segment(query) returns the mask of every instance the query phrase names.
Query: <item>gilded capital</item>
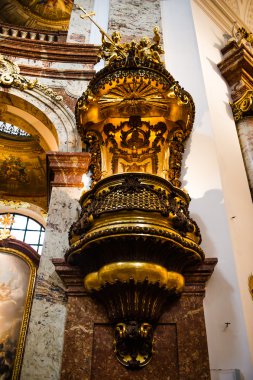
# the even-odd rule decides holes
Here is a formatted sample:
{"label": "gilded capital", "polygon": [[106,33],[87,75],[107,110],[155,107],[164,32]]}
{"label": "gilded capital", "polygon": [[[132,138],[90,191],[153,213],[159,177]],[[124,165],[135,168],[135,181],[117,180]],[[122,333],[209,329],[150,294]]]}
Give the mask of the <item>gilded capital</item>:
{"label": "gilded capital", "polygon": [[234,118],[236,122],[240,120],[246,116],[253,116],[253,90],[248,90],[240,99],[233,103],[230,103],[234,117]]}

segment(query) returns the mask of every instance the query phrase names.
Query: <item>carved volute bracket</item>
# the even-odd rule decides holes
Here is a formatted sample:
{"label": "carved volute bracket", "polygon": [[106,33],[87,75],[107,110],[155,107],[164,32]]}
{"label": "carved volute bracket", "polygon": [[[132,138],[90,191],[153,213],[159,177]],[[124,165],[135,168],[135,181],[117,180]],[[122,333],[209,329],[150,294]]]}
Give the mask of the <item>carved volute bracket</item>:
{"label": "carved volute bracket", "polygon": [[251,90],[247,90],[241,98],[233,103],[231,103],[231,106],[234,118],[236,122],[237,122],[243,119],[244,117],[253,116],[253,89]]}

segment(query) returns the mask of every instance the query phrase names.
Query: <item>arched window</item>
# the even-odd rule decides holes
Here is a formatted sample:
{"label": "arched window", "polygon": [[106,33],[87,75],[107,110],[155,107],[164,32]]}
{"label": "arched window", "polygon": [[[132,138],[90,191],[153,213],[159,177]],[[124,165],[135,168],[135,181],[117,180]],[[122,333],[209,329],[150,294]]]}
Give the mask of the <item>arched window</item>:
{"label": "arched window", "polygon": [[0,232],[6,228],[10,229],[10,235],[14,238],[20,241],[24,242],[28,244],[36,251],[41,254],[44,239],[45,229],[42,225],[35,220],[30,217],[20,214],[14,213],[9,215],[11,216],[9,225],[4,224],[4,217],[6,214],[0,214]]}

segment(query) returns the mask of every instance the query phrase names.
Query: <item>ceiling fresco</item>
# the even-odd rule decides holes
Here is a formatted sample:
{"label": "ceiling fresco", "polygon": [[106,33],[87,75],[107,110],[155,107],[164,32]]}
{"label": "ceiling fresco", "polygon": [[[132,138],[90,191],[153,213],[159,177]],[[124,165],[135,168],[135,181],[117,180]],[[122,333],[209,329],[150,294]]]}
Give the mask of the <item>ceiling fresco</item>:
{"label": "ceiling fresco", "polygon": [[1,0],[1,12],[0,19],[4,22],[10,24],[43,30],[50,30],[54,31],[61,30],[67,30],[73,4],[73,0]]}
{"label": "ceiling fresco", "polygon": [[37,139],[21,130],[21,133],[17,133],[17,128],[14,135],[12,126],[11,126],[6,123],[7,128],[2,128],[2,124],[0,131],[0,198],[8,200],[21,201],[29,202],[38,206],[45,210],[47,208],[46,189],[46,156]]}
{"label": "ceiling fresco", "polygon": [[35,15],[46,19],[53,20],[69,20],[73,2],[72,0],[19,0],[17,1]]}

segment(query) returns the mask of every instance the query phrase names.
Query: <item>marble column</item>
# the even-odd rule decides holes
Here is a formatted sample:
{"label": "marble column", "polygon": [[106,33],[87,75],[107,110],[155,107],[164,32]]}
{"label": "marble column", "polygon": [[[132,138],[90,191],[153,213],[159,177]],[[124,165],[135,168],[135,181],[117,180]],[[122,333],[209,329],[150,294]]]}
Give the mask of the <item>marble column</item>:
{"label": "marble column", "polygon": [[55,271],[55,267],[52,263],[52,258],[62,258],[68,247],[68,231],[72,223],[77,219],[79,210],[79,199],[81,195],[83,185],[82,180],[83,174],[87,172],[90,159],[89,153],[67,153],[51,152],[47,154],[48,164],[48,168],[51,191],[45,239],[40,264],[38,271],[32,308],[25,349],[21,375],[21,379],[25,380],[30,379],[35,380],[48,379],[59,379],[61,364],[66,313],[66,298],[64,286]]}
{"label": "marble column", "polygon": [[116,0],[110,0],[109,25],[109,35],[114,31],[120,31],[122,37],[122,41],[130,41],[145,36],[152,38],[153,34],[153,27],[158,25],[161,31],[161,15],[160,0],[126,0],[123,2]]}
{"label": "marble column", "polygon": [[253,118],[251,115],[250,117],[246,117],[237,122],[237,129],[241,147],[242,152],[246,169],[250,188],[252,196],[253,196]]}
{"label": "marble column", "polygon": [[79,16],[83,14],[80,10],[79,10],[77,5],[79,5],[83,7],[87,12],[91,12],[93,9],[94,4],[94,0],[74,0],[74,2],[70,20],[67,39],[67,42],[70,43],[70,42],[75,43],[85,44],[89,43],[89,39],[91,27],[91,21],[87,18],[83,19]]}

